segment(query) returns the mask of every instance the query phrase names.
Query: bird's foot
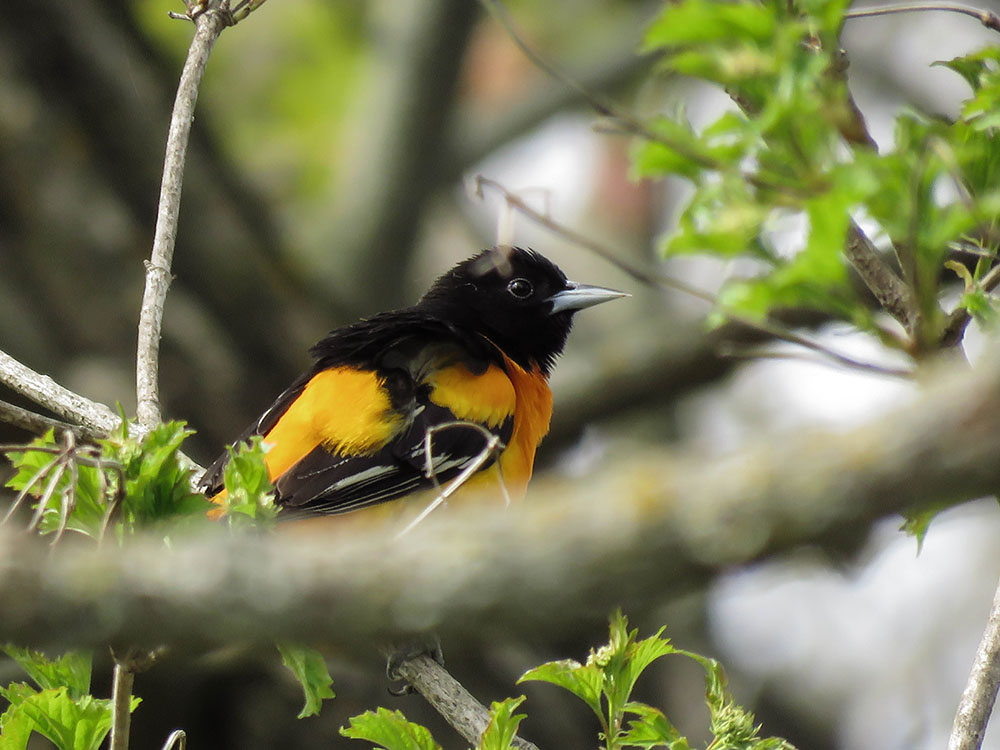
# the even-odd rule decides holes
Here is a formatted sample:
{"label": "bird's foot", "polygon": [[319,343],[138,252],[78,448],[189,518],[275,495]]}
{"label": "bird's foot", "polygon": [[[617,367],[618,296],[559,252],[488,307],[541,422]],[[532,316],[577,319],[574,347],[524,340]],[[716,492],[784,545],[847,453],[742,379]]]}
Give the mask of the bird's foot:
{"label": "bird's foot", "polygon": [[391,681],[403,683],[397,688],[389,687],[390,694],[397,696],[406,695],[414,691],[412,687],[401,673],[400,669],[404,663],[416,657],[424,655],[428,656],[440,665],[444,667],[444,658],[439,638],[433,634],[427,634],[416,638],[400,646],[394,646],[387,658],[386,674]]}

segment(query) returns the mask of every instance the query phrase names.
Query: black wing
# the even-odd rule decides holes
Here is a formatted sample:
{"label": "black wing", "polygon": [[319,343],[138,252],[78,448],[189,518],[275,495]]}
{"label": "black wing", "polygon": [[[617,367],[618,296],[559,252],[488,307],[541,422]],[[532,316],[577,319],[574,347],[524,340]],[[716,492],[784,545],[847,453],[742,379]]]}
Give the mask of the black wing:
{"label": "black wing", "polygon": [[[417,407],[415,416],[407,430],[385,447],[370,456],[345,456],[317,447],[278,479],[276,501],[282,508],[280,518],[340,514],[392,500],[417,491],[445,484],[477,461],[481,461],[483,470],[491,465],[510,439],[513,429],[513,415],[492,430],[481,424],[461,421],[447,408],[425,401]],[[430,434],[430,463],[427,457],[428,434]]]}

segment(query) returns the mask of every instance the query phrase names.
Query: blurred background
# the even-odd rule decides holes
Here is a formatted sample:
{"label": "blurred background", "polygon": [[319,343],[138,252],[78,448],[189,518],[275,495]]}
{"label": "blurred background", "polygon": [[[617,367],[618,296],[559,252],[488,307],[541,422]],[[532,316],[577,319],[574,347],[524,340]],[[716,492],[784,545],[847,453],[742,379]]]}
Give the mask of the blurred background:
{"label": "blurred background", "polygon": [[[755,357],[760,337],[735,325],[708,330],[705,303],[643,285],[544,228],[506,214],[496,192],[477,198],[468,186],[477,173],[489,177],[635,264],[659,266],[711,292],[743,268],[695,259],[661,264],[654,249],[684,204],[684,183],[638,184],[629,179],[629,140],[594,132],[595,115],[580,96],[533,67],[496,21],[470,0],[274,0],[220,39],[208,65],[189,154],[171,291],[167,302],[161,363],[164,414],[198,430],[188,450],[204,463],[235,437],[308,362],[306,348],[331,328],[379,310],[411,304],[442,270],[502,237],[546,253],[574,279],[629,290],[632,300],[583,314],[553,379],[557,411],[538,469],[584,477],[641,442],[705,457],[759,440],[789,440],[810,427],[843,428],[906,404],[913,386],[808,361]],[[134,411],[134,353],[144,258],[149,256],[169,109],[192,27],[165,15],[182,4],[163,0],[35,0],[0,4],[0,349],[91,398]],[[736,696],[754,708],[766,731],[808,748],[943,747],[1000,572],[1000,514],[991,500],[953,510],[934,523],[921,555],[891,517],[848,545],[808,549],[730,573],[701,591],[664,592],[661,611],[635,624],[646,634],[664,623],[675,644],[723,659]],[[177,654],[138,678],[133,748],[160,747],[172,728],[186,729],[190,748],[351,747],[336,731],[349,717],[381,703],[428,725],[445,748],[466,747],[417,697],[390,698],[379,654],[330,654],[337,696],[319,718],[296,722],[300,693],[273,653],[234,648],[229,653]],[[695,125],[730,105],[724,93],[656,75],[635,49],[659,3],[616,0],[521,1],[507,6],[530,44],[583,84],[646,116],[683,102]],[[952,116],[967,92],[957,75],[929,66],[996,40],[967,16],[923,13],[850,21],[843,37],[853,92],[880,146],[892,145],[892,117],[904,106]],[[468,652],[444,651],[453,674],[484,702],[526,692],[524,735],[544,748],[594,747],[597,727],[583,706],[549,686],[513,685],[522,671],[547,659],[583,656],[606,637],[606,623],[583,622],[559,642],[490,642]],[[696,742],[707,736],[700,667],[669,659],[653,668],[638,697],[659,706]],[[810,334],[866,361],[895,364],[874,342],[802,316]],[[110,660],[98,653],[94,692],[109,694]],[[0,424],[0,442],[28,436]],[[12,665],[0,665],[0,680],[21,679]],[[992,732],[985,746],[1000,747],[1000,732]],[[0,398],[27,404],[0,388]]]}

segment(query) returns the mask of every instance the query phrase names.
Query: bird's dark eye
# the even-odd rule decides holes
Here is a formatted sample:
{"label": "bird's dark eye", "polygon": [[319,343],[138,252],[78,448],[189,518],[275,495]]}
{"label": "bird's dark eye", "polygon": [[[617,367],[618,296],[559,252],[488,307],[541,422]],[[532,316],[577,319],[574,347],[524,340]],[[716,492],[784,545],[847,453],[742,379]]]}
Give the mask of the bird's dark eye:
{"label": "bird's dark eye", "polygon": [[534,290],[533,286],[529,280],[522,278],[517,278],[510,281],[507,286],[507,290],[510,294],[519,299],[525,299],[531,296]]}

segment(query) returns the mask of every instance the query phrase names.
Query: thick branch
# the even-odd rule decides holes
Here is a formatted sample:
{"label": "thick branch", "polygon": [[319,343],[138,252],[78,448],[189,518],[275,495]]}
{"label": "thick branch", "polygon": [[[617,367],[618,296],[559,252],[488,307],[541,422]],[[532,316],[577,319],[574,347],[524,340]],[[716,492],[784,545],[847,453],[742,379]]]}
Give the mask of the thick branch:
{"label": "thick branch", "polygon": [[1000,685],[1000,587],[998,587],[992,606],[988,622],[977,651],[969,681],[959,703],[948,745],[948,750],[979,750],[991,715]]}
{"label": "thick branch", "polygon": [[170,270],[177,231],[185,157],[199,87],[213,44],[227,24],[227,16],[215,9],[206,11],[195,17],[196,31],[182,72],[169,127],[157,219],[151,258],[146,265],[146,282],[140,314],[137,357],[137,420],[142,427],[151,428],[161,421],[158,384],[159,348],[164,303],[171,278]]}
{"label": "thick branch", "polygon": [[0,350],[0,383],[51,411],[60,417],[83,427],[95,433],[106,434],[116,427],[120,422],[119,417],[106,406],[89,400],[59,385],[49,377],[34,371],[14,359],[4,352]]}
{"label": "thick branch", "polygon": [[[427,655],[420,655],[401,662],[396,670],[445,720],[472,745],[477,746],[489,722],[489,711],[440,665]],[[513,746],[522,750],[538,750],[534,744],[515,736]]]}
{"label": "thick branch", "polygon": [[661,452],[639,453],[581,481],[538,481],[529,501],[507,510],[457,504],[433,515],[399,541],[378,524],[331,524],[310,535],[228,536],[223,533],[173,540],[170,549],[157,540],[137,540],[123,548],[68,545],[49,554],[46,546],[22,535],[0,535],[0,601],[6,603],[0,638],[32,645],[134,642],[207,645],[239,639],[294,639],[344,645],[391,641],[433,628],[448,642],[487,638],[498,632],[544,634],[586,616],[599,620],[618,603],[634,612],[686,589],[718,571],[806,543],[832,544],[864,534],[873,520],[901,510],[986,495],[1000,485],[1000,462],[995,461],[995,446],[1000,443],[1000,356],[991,356],[975,370],[956,369],[909,406],[847,433],[797,434],[790,440],[773,439],[726,459],[708,461],[671,460]]}

